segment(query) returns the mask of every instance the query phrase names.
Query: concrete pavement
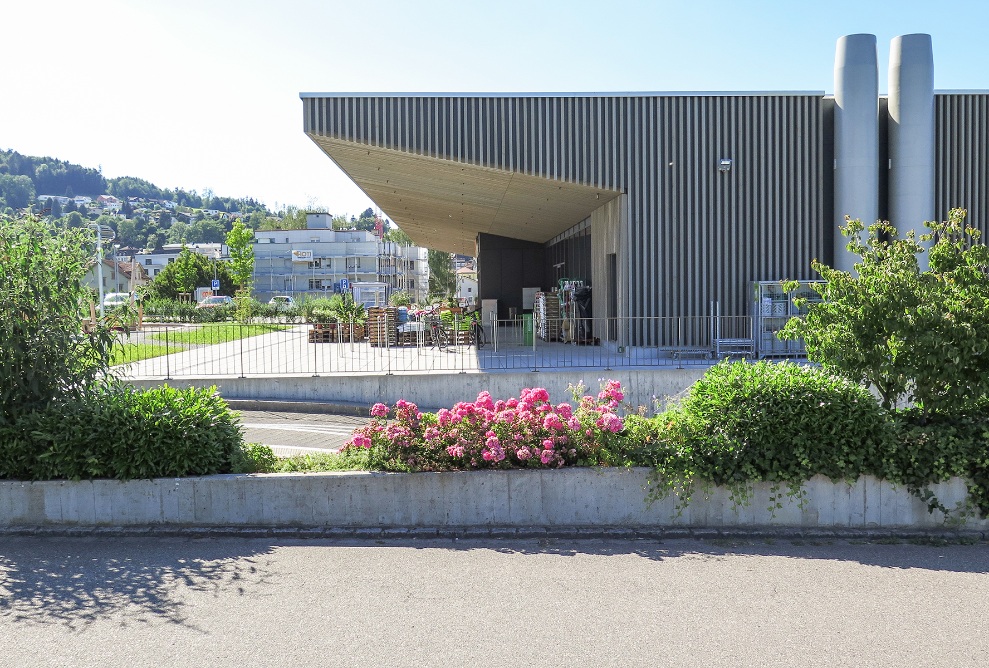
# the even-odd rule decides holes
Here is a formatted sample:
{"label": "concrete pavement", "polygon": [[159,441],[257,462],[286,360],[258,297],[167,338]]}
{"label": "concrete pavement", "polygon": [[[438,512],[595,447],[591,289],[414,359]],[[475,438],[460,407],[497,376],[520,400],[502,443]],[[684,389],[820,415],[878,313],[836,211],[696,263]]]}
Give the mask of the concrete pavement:
{"label": "concrete pavement", "polygon": [[11,668],[39,667],[250,666],[717,666],[980,666],[989,664],[989,617],[982,614],[989,577],[989,552],[985,545],[782,541],[602,540],[293,540],[273,538],[74,538],[6,537],[0,547],[0,663]]}

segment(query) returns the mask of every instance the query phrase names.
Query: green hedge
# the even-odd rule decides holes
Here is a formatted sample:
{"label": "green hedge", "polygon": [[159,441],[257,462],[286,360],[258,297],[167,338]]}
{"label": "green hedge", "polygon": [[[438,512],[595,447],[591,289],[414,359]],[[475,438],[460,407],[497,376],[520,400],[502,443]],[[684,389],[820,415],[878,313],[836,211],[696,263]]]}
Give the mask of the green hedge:
{"label": "green hedge", "polygon": [[654,417],[628,416],[619,445],[611,451],[614,463],[652,466],[650,499],[655,500],[676,492],[685,506],[697,484],[727,485],[738,502],[747,500],[754,482],[765,481],[787,487],[787,494],[800,497],[800,484],[818,474],[834,480],[853,480],[862,475],[872,475],[905,486],[933,509],[947,510],[928,487],[957,475],[970,481],[969,492],[984,517],[989,514],[989,405],[980,405],[965,414],[933,419],[917,410],[886,411],[865,388],[817,368],[788,363],[723,363],[713,366],[687,393],[680,403]]}
{"label": "green hedge", "polygon": [[180,390],[167,386],[140,391],[126,386],[111,386],[81,398],[57,403],[45,410],[25,413],[12,423],[0,429],[0,479],[33,480],[106,478],[124,479],[205,475],[231,472],[231,458],[237,456],[243,441],[238,420],[213,388]]}
{"label": "green hedge", "polygon": [[643,453],[655,470],[653,499],[675,491],[688,498],[696,480],[732,487],[734,496],[745,498],[753,482],[766,481],[788,485],[793,494],[802,482],[820,473],[832,479],[856,478],[861,474],[883,475],[885,457],[895,442],[893,426],[873,396],[865,388],[819,369],[790,363],[722,363],[713,367],[689,389],[681,403],[645,423],[632,420],[627,426],[628,436],[638,431],[637,440],[644,440],[649,446]]}

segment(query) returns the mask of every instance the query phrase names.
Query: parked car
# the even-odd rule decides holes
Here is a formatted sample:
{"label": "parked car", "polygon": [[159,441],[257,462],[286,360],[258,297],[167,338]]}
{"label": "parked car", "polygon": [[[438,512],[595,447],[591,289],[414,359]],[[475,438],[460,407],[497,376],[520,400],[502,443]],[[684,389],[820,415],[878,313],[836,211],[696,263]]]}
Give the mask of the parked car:
{"label": "parked car", "polygon": [[214,296],[207,297],[198,303],[196,307],[197,309],[208,308],[212,308],[233,305],[233,299],[229,296],[214,295]]}
{"label": "parked car", "polygon": [[131,297],[130,293],[109,293],[104,296],[103,303],[103,309],[120,307],[128,305],[131,301]]}
{"label": "parked car", "polygon": [[274,296],[269,300],[268,305],[274,307],[279,310],[283,310],[294,307],[296,303],[292,296]]}

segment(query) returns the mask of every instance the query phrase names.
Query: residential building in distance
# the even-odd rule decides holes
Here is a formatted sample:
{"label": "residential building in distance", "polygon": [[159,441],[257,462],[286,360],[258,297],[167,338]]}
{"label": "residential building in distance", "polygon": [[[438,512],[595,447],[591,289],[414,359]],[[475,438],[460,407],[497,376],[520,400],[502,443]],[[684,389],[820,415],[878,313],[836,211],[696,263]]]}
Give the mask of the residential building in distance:
{"label": "residential building in distance", "polygon": [[427,249],[380,240],[373,232],[361,230],[336,230],[332,228],[332,216],[324,213],[307,214],[307,229],[266,230],[255,232],[255,263],[254,290],[258,299],[265,301],[276,295],[289,295],[297,298],[304,295],[323,296],[341,292],[351,284],[381,282],[387,284],[389,292],[406,291],[417,301],[425,301],[428,291],[428,272]]}
{"label": "residential building in distance", "polygon": [[158,275],[168,264],[175,261],[183,249],[187,248],[191,251],[203,255],[208,258],[224,261],[229,261],[229,249],[225,244],[215,243],[202,243],[198,244],[167,244],[150,252],[135,253],[135,261],[141,265],[151,279]]}
{"label": "residential building in distance", "polygon": [[[123,261],[120,257],[108,256],[103,259],[102,276],[102,290],[104,294],[114,292],[128,292],[135,291],[149,281],[149,274],[142,265],[135,261]],[[95,291],[99,291],[100,287],[99,269],[97,263],[93,260],[82,280],[83,285]]]}
{"label": "residential building in distance", "polygon": [[465,306],[473,306],[477,301],[478,289],[477,272],[473,265],[466,264],[456,270],[456,296],[461,304]]}

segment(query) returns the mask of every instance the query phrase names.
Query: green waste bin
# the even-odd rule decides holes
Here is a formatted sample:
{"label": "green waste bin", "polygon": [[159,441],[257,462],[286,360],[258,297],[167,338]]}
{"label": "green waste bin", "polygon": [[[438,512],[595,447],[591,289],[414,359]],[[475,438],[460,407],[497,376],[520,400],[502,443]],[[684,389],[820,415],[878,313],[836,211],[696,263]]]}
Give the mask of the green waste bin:
{"label": "green waste bin", "polygon": [[533,344],[533,315],[530,313],[526,313],[522,315],[523,325],[523,345],[530,346]]}

